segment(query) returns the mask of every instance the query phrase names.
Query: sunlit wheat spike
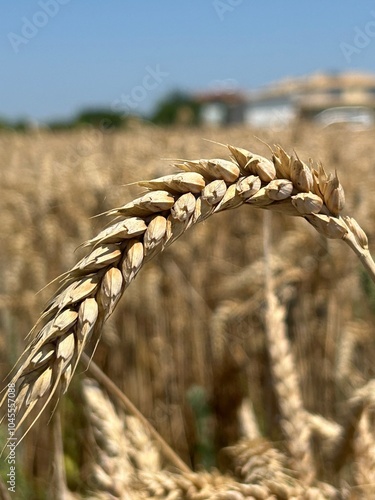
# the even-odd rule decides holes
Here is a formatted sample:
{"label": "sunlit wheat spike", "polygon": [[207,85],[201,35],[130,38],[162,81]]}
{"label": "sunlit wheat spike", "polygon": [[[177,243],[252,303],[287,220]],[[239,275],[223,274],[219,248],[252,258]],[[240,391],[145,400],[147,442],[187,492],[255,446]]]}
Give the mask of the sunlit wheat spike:
{"label": "sunlit wheat spike", "polygon": [[90,424],[95,457],[95,461],[91,466],[90,485],[96,493],[104,492],[117,498],[140,499],[139,493],[134,490],[135,484],[139,484],[138,475],[143,472],[147,474],[163,475],[161,464],[161,458],[157,448],[147,431],[137,417],[118,413],[109,399],[100,388],[97,383],[90,379],[85,379],[83,383],[83,392],[87,416]]}
{"label": "sunlit wheat spike", "polygon": [[296,467],[307,481],[311,481],[316,473],[313,458],[311,444],[311,431],[306,416],[306,412],[303,404],[296,365],[286,330],[286,312],[284,307],[280,304],[272,290],[270,290],[267,297],[266,330],[268,351],[270,356],[274,387],[282,415],[281,425],[287,438],[287,445],[291,455],[295,461]]}
{"label": "sunlit wheat spike", "polygon": [[276,495],[276,498],[292,498],[290,497],[301,495],[303,490],[302,486],[296,478],[294,473],[290,470],[287,457],[277,449],[273,447],[271,443],[261,438],[256,439],[243,439],[233,446],[226,448],[225,451],[231,458],[239,479],[247,484],[256,484],[267,488],[271,494]]}
{"label": "sunlit wheat spike", "polygon": [[151,472],[143,471],[138,474],[138,487],[139,493],[144,492],[147,499],[168,499],[207,500],[213,499],[222,500],[226,499],[231,500],[244,500],[248,499],[257,500],[265,500],[275,498],[266,486],[255,484],[245,484],[237,481],[230,476],[222,475],[218,472],[209,473],[207,472],[176,474],[166,471],[161,471],[156,474]]}
{"label": "sunlit wheat spike", "polygon": [[332,485],[326,483],[318,482],[313,486],[298,479],[298,472],[290,468],[290,461],[287,456],[274,447],[271,443],[264,439],[260,438],[254,439],[242,439],[233,446],[224,449],[224,452],[231,458],[236,477],[242,482],[253,486],[257,485],[268,490],[268,496],[265,498],[305,499],[314,498],[323,500],[328,499],[334,500],[341,497],[339,493]]}
{"label": "sunlit wheat spike", "polygon": [[[185,171],[137,183],[149,191],[127,204],[106,212],[116,218],[104,230],[87,242],[91,250],[75,266],[60,277],[60,288],[50,300],[31,333],[31,339],[15,367],[11,379],[16,385],[17,394],[18,428],[29,414],[34,415],[28,430],[56,392],[58,396],[66,391],[83,351],[90,340],[98,342],[104,321],[111,315],[123,293],[135,278],[144,263],[175,241],[189,228],[218,212],[235,208],[241,205],[258,207],[304,218],[321,233],[329,238],[343,239],[356,253],[374,281],[375,267],[368,249],[366,236],[354,218],[339,216],[344,201],[343,190],[336,174],[328,176],[320,165],[313,170],[295,156],[289,156],[279,145],[273,150],[271,160],[234,146],[228,146],[233,161],[217,159],[183,161],[182,167]],[[4,409],[5,393],[1,404]]]}

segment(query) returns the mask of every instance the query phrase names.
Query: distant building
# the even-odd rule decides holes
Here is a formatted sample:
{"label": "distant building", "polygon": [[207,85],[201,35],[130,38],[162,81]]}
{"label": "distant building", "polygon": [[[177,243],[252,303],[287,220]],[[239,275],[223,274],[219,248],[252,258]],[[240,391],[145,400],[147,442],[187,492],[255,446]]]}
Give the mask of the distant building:
{"label": "distant building", "polygon": [[222,125],[234,123],[243,123],[258,127],[281,127],[289,124],[296,119],[314,121],[324,126],[339,122],[353,123],[362,126],[370,126],[375,124],[375,75],[360,73],[346,73],[328,74],[320,73],[303,77],[286,79],[263,88],[246,94],[233,92],[229,93],[220,93],[202,94],[196,98],[201,104],[201,118],[204,123],[218,125]]}
{"label": "distant building", "polygon": [[245,93],[233,91],[213,91],[199,94],[194,97],[201,106],[200,117],[203,123],[204,123],[216,126],[222,125],[226,125],[244,122],[248,99]]}

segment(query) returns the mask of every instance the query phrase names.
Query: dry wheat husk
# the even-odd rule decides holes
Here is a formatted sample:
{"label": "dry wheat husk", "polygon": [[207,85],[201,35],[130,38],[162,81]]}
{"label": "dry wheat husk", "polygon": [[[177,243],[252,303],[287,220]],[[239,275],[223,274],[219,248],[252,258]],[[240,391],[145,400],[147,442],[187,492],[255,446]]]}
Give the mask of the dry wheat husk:
{"label": "dry wheat husk", "polygon": [[[83,351],[89,343],[93,346],[100,339],[102,325],[111,314],[124,291],[135,278],[143,264],[173,242],[189,228],[214,213],[237,207],[243,204],[303,217],[322,234],[329,238],[343,239],[357,254],[373,278],[375,277],[374,266],[367,247],[367,238],[355,220],[349,217],[342,218],[339,214],[344,202],[343,190],[336,176],[327,175],[321,166],[312,169],[277,146],[270,160],[233,146],[228,146],[232,154],[230,163],[219,160],[200,160],[194,172],[194,162],[189,162],[189,171],[138,183],[149,191],[132,202],[111,211],[115,221],[97,237],[87,243],[93,248],[83,259],[61,277],[59,289],[52,298],[32,331],[32,339],[25,349],[15,368],[12,382],[16,383],[17,395],[18,429],[29,414],[33,413],[32,423],[27,427],[26,433],[52,398],[66,392]],[[317,196],[323,203],[317,214]]]}

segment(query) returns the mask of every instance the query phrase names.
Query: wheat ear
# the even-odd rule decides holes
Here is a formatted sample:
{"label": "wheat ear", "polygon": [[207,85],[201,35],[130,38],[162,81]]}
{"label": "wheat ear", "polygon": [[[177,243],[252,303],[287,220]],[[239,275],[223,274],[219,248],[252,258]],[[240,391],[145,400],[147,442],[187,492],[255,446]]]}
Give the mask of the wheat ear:
{"label": "wheat ear", "polygon": [[264,500],[276,498],[272,495],[267,487],[256,484],[246,484],[238,482],[233,478],[226,475],[221,475],[217,470],[210,473],[204,471],[197,473],[192,472],[188,473],[176,474],[166,471],[159,472],[158,474],[142,471],[140,471],[137,478],[139,492],[145,495],[143,498],[157,500],[177,500],[181,499],[190,500]]}
{"label": "wheat ear", "polygon": [[[290,156],[278,145],[272,152],[272,159],[267,159],[243,149],[227,145],[232,156],[231,161],[219,159],[190,161],[180,161],[176,164],[183,172],[147,181],[140,181],[138,185],[149,190],[145,195],[107,213],[116,217],[111,224],[85,245],[91,247],[90,253],[61,277],[61,286],[46,307],[32,332],[33,337],[17,364],[12,382],[16,384],[18,420],[18,428],[32,411],[34,417],[26,433],[55,394],[59,396],[66,392],[82,353],[90,340],[95,342],[99,340],[102,325],[112,313],[125,289],[134,279],[143,265],[179,237],[189,228],[215,213],[243,205],[258,207],[304,218],[326,237],[344,240],[357,254],[375,281],[375,265],[368,250],[366,235],[354,219],[339,215],[344,203],[343,189],[336,174],[327,174],[320,164],[314,168],[305,164],[295,155]],[[5,394],[1,404],[7,399]]]}
{"label": "wheat ear", "polygon": [[286,437],[289,451],[294,460],[296,467],[305,481],[310,484],[316,475],[311,443],[311,431],[307,421],[300,388],[300,383],[292,350],[287,334],[286,319],[286,309],[279,301],[275,294],[273,280],[271,273],[270,251],[269,218],[269,212],[264,219],[264,248],[266,287],[266,304],[265,327],[267,343],[274,388],[282,415],[281,426]]}
{"label": "wheat ear", "polygon": [[305,499],[318,499],[320,500],[341,498],[338,490],[329,484],[317,481],[315,485],[311,486],[304,482],[298,479],[299,472],[290,468],[291,464],[289,458],[276,448],[268,440],[261,438],[256,439],[243,439],[234,445],[225,449],[226,454],[231,457],[235,474],[237,480],[253,486],[257,485],[267,489],[268,495],[266,498]]}
{"label": "wheat ear", "polygon": [[96,383],[90,379],[85,379],[83,383],[83,393],[94,444],[95,456],[95,461],[91,466],[91,473],[89,477],[90,486],[97,491],[106,492],[108,496],[113,495],[113,498],[122,498],[124,492],[131,498],[135,497],[131,492],[131,483],[134,472],[134,467],[130,459],[129,454],[131,447],[125,428],[124,422],[119,416],[112,404]]}

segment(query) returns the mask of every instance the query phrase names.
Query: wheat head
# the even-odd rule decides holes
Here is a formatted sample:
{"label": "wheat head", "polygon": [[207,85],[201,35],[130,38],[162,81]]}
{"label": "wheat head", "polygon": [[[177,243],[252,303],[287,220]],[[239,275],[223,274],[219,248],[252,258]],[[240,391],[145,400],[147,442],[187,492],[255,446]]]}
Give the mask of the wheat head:
{"label": "wheat head", "polygon": [[[356,253],[374,280],[375,267],[368,250],[366,235],[353,218],[339,216],[344,204],[344,192],[336,174],[327,174],[322,165],[308,165],[301,161],[296,154],[289,155],[279,146],[273,148],[271,160],[243,149],[227,145],[231,155],[231,160],[217,159],[175,162],[180,172],[150,180],[137,183],[148,191],[142,196],[105,214],[115,217],[106,228],[83,245],[91,248],[89,253],[72,268],[61,276],[60,287],[51,299],[31,332],[32,338],[16,365],[11,380],[16,386],[17,397],[18,429],[29,414],[33,415],[32,422],[26,430],[25,435],[53,397],[58,397],[66,392],[81,356],[90,341],[94,345],[99,341],[102,325],[112,313],[124,291],[135,278],[144,264],[183,234],[186,230],[216,213],[243,205],[277,211],[306,219],[316,230],[328,238],[343,239]],[[6,394],[0,404],[4,405]]]}

